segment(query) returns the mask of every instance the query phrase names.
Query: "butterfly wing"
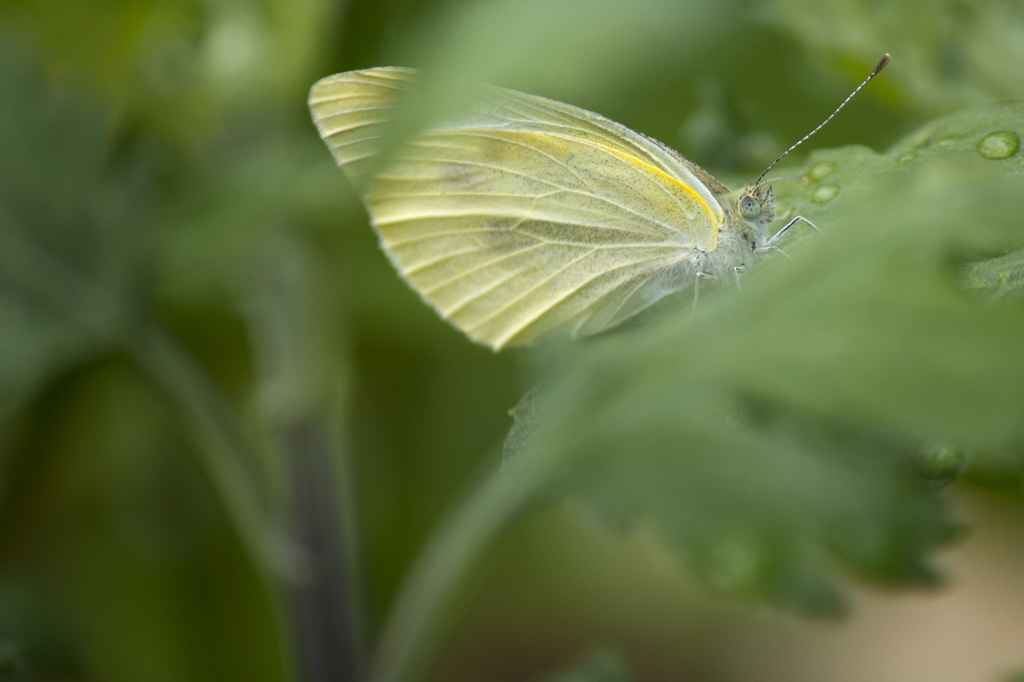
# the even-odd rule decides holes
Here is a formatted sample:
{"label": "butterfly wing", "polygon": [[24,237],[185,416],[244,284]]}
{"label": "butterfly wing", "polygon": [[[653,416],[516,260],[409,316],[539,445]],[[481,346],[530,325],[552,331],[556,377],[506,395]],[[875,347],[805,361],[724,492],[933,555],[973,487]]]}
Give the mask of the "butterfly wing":
{"label": "butterfly wing", "polygon": [[[486,88],[465,108],[438,125],[415,134],[365,184],[364,198],[384,248],[402,274],[431,305],[471,337],[496,349],[560,332],[573,336],[598,332],[620,322],[661,298],[691,284],[701,254],[714,251],[724,216],[715,196],[726,190],[703,171],[663,145],[596,114],[547,99],[500,88]],[[366,175],[373,157],[384,150],[384,134],[405,94],[415,88],[415,72],[407,69],[382,68],[331,76],[313,85],[309,104],[321,135],[342,167],[354,178]]]}

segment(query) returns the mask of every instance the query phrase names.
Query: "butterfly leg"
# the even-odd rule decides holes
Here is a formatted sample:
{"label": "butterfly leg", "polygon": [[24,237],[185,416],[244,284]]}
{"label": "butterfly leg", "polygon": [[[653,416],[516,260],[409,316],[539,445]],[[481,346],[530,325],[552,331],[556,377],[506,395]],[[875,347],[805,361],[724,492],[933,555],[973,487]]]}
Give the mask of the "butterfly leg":
{"label": "butterfly leg", "polygon": [[780,248],[776,246],[767,245],[769,246],[758,247],[754,249],[754,252],[758,254],[778,253],[790,260],[793,260],[788,254]]}
{"label": "butterfly leg", "polygon": [[714,278],[714,275],[697,270],[695,277],[694,286],[693,311],[697,310],[699,295],[699,284],[702,279],[709,278]]}
{"label": "butterfly leg", "polygon": [[737,289],[741,289],[740,273],[747,269],[742,265],[732,267],[732,271],[734,275]]}
{"label": "butterfly leg", "polygon": [[800,221],[804,222],[816,231],[820,233],[820,229],[810,221],[802,216],[798,215],[792,219],[769,239],[767,241],[767,246],[774,247],[775,243],[782,239],[789,230]]}

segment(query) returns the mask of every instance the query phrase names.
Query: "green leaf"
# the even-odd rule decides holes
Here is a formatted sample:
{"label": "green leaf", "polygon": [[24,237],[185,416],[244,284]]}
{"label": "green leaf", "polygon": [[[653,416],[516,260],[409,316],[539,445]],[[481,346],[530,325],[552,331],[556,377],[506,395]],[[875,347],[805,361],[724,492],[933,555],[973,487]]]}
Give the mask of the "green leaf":
{"label": "green leaf", "polygon": [[836,565],[875,580],[898,584],[934,581],[927,555],[957,532],[936,490],[962,470],[969,451],[1017,452],[1024,404],[1024,366],[1019,360],[1020,339],[1024,337],[1024,302],[973,284],[972,274],[994,262],[1020,276],[1007,256],[1024,243],[1018,217],[1024,209],[1018,152],[995,158],[983,153],[986,136],[1024,133],[1024,105],[1007,105],[965,113],[934,124],[881,155],[859,147],[815,153],[799,182],[776,184],[780,200],[821,228],[784,246],[793,259],[769,258],[744,278],[742,289],[721,286],[690,315],[687,300],[642,323],[570,350],[555,349],[538,377],[545,389],[516,409],[517,423],[505,448],[513,473],[545,470],[548,494],[580,497],[613,525],[653,525],[691,568],[713,588],[745,598],[762,599],[811,614],[830,615],[843,610]]}
{"label": "green leaf", "polygon": [[119,187],[105,180],[107,157],[107,114],[70,91],[57,93],[38,71],[27,66],[17,55],[7,50],[0,60],[0,89],[7,94],[0,102],[0,330],[0,406],[23,400],[54,373],[69,364],[90,357],[106,347],[103,329],[114,322],[117,306],[98,286],[122,289],[134,278],[139,226],[128,221],[130,198],[135,188],[130,181]]}
{"label": "green leaf", "polygon": [[840,63],[852,70],[858,69],[849,54],[873,55],[880,50],[889,50],[900,67],[887,73],[886,80],[894,84],[888,96],[893,100],[902,99],[924,110],[950,111],[982,101],[996,101],[1020,96],[1023,81],[1020,70],[1015,67],[1024,57],[1024,46],[1019,39],[1024,20],[1020,5],[1010,2],[967,4],[951,0],[939,0],[929,5],[929,12],[921,14],[916,0],[895,0],[886,4],[884,8],[860,2],[834,2],[810,4],[793,0],[772,3],[772,11],[761,14],[766,20],[804,45],[803,59],[819,59]]}
{"label": "green leaf", "polygon": [[172,402],[234,518],[238,531],[262,569],[285,567],[293,558],[281,550],[270,524],[263,475],[254,465],[248,434],[242,432],[223,396],[189,356],[153,321],[154,313],[141,303],[149,298],[143,273],[150,264],[149,215],[143,209],[152,187],[148,164],[139,162],[134,146],[120,154],[109,148],[108,113],[72,88],[57,93],[36,69],[28,68],[15,58],[0,60],[0,89],[9,95],[0,101],[0,320],[0,408],[13,410],[72,363],[107,352],[125,353]]}

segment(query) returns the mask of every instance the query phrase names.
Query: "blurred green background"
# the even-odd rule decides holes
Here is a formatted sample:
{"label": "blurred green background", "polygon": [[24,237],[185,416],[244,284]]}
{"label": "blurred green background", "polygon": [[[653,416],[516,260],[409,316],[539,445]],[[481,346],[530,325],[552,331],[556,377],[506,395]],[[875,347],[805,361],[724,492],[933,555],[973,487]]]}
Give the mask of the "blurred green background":
{"label": "blurred green background", "polygon": [[[289,680],[297,657],[286,604],[273,575],[295,569],[288,529],[308,512],[294,443],[319,442],[329,465],[313,474],[337,483],[337,508],[351,580],[356,656],[368,648],[420,546],[475,482],[498,466],[510,409],[534,381],[531,351],[491,353],[440,320],[397,276],[381,252],[361,206],[311,125],[305,101],[309,85],[326,74],[381,65],[402,65],[465,75],[596,110],[679,149],[732,186],[753,179],[774,156],[821,120],[887,51],[894,63],[810,145],[821,149],[859,143],[881,151],[930,121],[969,107],[1019,98],[1024,90],[1024,6],[1017,2],[667,1],[240,0],[5,0],[0,6],[0,680]],[[948,495],[958,515],[978,528],[943,559],[952,581],[945,590],[906,594],[857,592],[850,621],[826,626],[709,597],[646,532],[611,533],[571,501],[528,516],[497,543],[462,591],[428,680],[539,680],[582,659],[585,677],[710,680],[1008,679],[1024,662],[1024,521],[1018,468],[982,471],[986,488],[959,485]],[[803,151],[776,171],[782,176],[799,166]]]}

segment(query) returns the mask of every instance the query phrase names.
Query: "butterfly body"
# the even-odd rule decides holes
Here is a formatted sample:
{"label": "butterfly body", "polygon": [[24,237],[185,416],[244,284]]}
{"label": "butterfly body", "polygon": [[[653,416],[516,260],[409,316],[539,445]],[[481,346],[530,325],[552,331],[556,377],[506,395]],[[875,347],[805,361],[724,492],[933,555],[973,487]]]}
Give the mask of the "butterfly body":
{"label": "butterfly body", "polygon": [[774,200],[765,184],[730,191],[700,167],[664,145],[597,114],[551,100],[495,87],[487,88],[454,115],[411,136],[379,167],[372,164],[383,149],[382,137],[407,91],[415,89],[415,72],[406,68],[381,68],[329,76],[313,86],[309,103],[319,130],[339,164],[362,189],[364,199],[385,251],[405,278],[442,315],[474,339],[497,349],[559,334],[579,336],[598,332],[620,323],[666,295],[690,286],[698,276],[719,277],[751,264],[755,256],[773,249],[765,231],[774,218]]}

